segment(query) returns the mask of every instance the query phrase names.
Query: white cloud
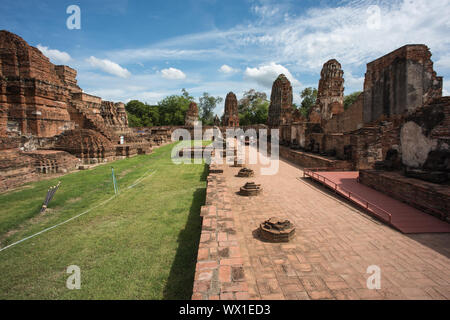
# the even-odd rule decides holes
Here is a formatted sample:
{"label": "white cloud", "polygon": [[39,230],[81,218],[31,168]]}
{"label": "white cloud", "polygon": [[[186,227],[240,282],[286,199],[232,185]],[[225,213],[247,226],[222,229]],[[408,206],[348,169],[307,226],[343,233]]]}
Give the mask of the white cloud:
{"label": "white cloud", "polygon": [[93,56],[86,60],[89,62],[91,66],[99,69],[107,73],[123,78],[128,78],[131,74],[128,70],[122,67],[118,64],[107,59],[99,59]]}
{"label": "white cloud", "polygon": [[444,80],[443,87],[443,96],[450,96],[450,82]]}
{"label": "white cloud", "polygon": [[[163,48],[164,44],[156,44],[162,47],[154,48],[155,47],[145,48],[127,49],[108,52],[107,56],[115,61],[123,63],[129,63],[131,62],[136,63],[137,60],[146,61],[173,60],[194,61],[203,61],[206,59],[210,59],[212,56],[223,59],[233,57],[240,57],[240,55],[235,53],[225,52],[219,49],[189,49],[167,48]],[[182,39],[179,43],[174,42],[174,46],[183,45],[182,41],[186,41],[186,39]]]}
{"label": "white cloud", "polygon": [[259,66],[261,67],[251,68],[247,67],[244,73],[244,77],[248,79],[254,80],[258,84],[271,89],[273,83],[280,74],[284,74],[288,78],[292,85],[300,86],[300,82],[294,78],[287,68],[281,65],[274,62],[264,65]]}
{"label": "white cloud", "polygon": [[225,64],[221,66],[218,71],[225,74],[229,74],[234,73],[240,71],[237,69],[235,69]]}
{"label": "white cloud", "polygon": [[[189,74],[189,83],[183,84],[189,90],[190,84],[195,97],[203,92],[222,96],[231,90],[238,95],[251,88],[266,92],[269,96],[272,83],[280,73],[285,73],[294,85],[294,100],[299,96],[298,80],[305,85],[317,87],[321,69],[324,63],[333,57],[343,65],[346,94],[363,89],[363,81],[366,64],[406,44],[423,43],[430,47],[437,73],[445,79],[450,75],[450,61],[448,53],[450,49],[450,24],[447,20],[450,15],[450,0],[431,1],[423,0],[344,0],[332,2],[317,1],[312,9],[303,10],[292,1],[252,0],[249,8],[253,14],[252,19],[225,30],[214,28],[206,32],[179,35],[144,47],[104,52],[96,54],[126,66],[144,62],[147,68],[125,80],[118,78],[97,75],[93,78],[85,76],[79,71],[80,85],[86,89],[110,88],[123,89],[125,93],[116,92],[125,100],[141,94],[156,100],[152,95],[163,92],[169,94],[181,92],[179,82],[157,71],[175,65]],[[243,72],[244,78],[232,84],[222,80],[226,77],[216,71],[225,61],[230,68]],[[370,28],[368,24],[369,13],[368,8],[376,3],[381,9],[381,28]],[[128,90],[130,83],[136,86],[147,86],[143,90]],[[450,86],[444,81],[444,92],[449,93]],[[195,61],[195,69],[190,65],[188,61]],[[288,22],[282,18],[289,12]]]}
{"label": "white cloud", "polygon": [[[155,105],[159,101],[171,93],[167,91],[158,92],[152,91],[145,91],[143,92],[138,92],[135,96],[134,94],[133,99],[137,99],[138,100],[147,102],[147,103]],[[175,91],[176,92],[172,92],[172,94],[179,94],[179,92]],[[129,102],[132,99],[128,99]]]}
{"label": "white cloud", "polygon": [[252,11],[263,18],[270,18],[278,14],[280,10],[279,9],[278,7],[263,5],[260,6],[256,5],[252,7]]}
{"label": "white cloud", "polygon": [[171,68],[161,70],[162,77],[166,79],[175,80],[181,80],[186,78],[186,75],[180,70],[175,68],[169,67]]}
{"label": "white cloud", "polygon": [[46,56],[54,63],[62,63],[66,64],[72,60],[71,56],[66,52],[64,52],[54,49],[50,49],[47,47],[40,44],[38,44],[37,47],[42,53]]}
{"label": "white cloud", "polygon": [[344,72],[344,77],[345,83],[344,81],[345,90],[345,94],[349,94],[354,92],[357,91],[363,91],[364,77],[356,77],[349,71],[345,72],[345,69]]}
{"label": "white cloud", "polygon": [[450,15],[450,0],[439,1],[411,0],[386,2],[379,2],[380,14],[380,25],[378,29],[370,26],[371,12],[368,8],[375,2],[366,0],[356,1],[345,1],[343,5],[336,7],[323,6],[311,9],[304,14],[293,19],[286,23],[271,27],[262,28],[260,34],[245,35],[246,40],[256,44],[262,41],[272,40],[269,46],[273,47],[280,62],[293,62],[297,64],[299,69],[319,71],[324,62],[332,58],[336,58],[344,64],[355,66],[362,66],[374,59],[406,44],[415,43],[425,43],[435,52],[445,52],[450,44],[448,36],[447,16]]}
{"label": "white cloud", "polygon": [[438,73],[440,68],[441,69],[450,70],[450,55],[444,55],[446,56],[442,56],[435,64],[435,65],[438,70],[437,69]]}

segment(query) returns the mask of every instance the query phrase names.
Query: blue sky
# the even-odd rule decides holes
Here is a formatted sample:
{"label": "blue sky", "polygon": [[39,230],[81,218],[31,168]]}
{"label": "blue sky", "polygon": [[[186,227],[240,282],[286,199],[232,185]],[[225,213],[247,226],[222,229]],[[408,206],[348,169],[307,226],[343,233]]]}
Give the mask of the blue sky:
{"label": "blue sky", "polygon": [[[30,44],[39,48],[56,64],[66,64],[78,70],[78,82],[85,92],[100,96],[105,100],[124,101],[135,99],[155,103],[167,95],[180,93],[184,87],[197,99],[204,92],[223,97],[231,90],[240,98],[244,92],[252,88],[265,92],[270,96],[271,84],[279,73],[285,73],[294,85],[294,102],[300,102],[299,92],[305,87],[317,85],[322,64],[334,57],[343,64],[346,94],[362,89],[365,70],[367,63],[403,45],[411,43],[424,43],[431,48],[436,72],[444,78],[444,93],[448,95],[450,90],[446,80],[450,75],[450,21],[450,0],[429,1],[421,0],[347,0],[333,1],[211,0],[155,1],[109,0],[63,1],[1,0],[0,5],[0,27],[20,35]],[[69,30],[66,26],[67,15],[66,8],[70,5],[78,5],[81,10],[81,30]],[[214,110],[220,115],[223,111],[223,105]]]}

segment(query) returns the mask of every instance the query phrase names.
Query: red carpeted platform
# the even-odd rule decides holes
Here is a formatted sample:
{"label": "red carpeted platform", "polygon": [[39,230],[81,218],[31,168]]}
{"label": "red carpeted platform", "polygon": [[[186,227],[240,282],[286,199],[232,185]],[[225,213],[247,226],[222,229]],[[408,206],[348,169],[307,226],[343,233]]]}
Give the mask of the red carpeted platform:
{"label": "red carpeted platform", "polygon": [[315,180],[320,182],[369,212],[404,233],[439,233],[450,232],[450,224],[423,212],[362,184],[357,182],[359,172],[338,172],[305,170],[305,175],[310,177]]}

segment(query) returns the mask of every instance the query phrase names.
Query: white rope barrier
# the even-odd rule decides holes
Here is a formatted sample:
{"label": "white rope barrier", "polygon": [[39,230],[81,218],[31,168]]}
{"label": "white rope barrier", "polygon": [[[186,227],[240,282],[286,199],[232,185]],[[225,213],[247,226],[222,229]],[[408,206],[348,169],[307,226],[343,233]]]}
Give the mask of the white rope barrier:
{"label": "white rope barrier", "polygon": [[[75,216],[55,225],[51,227],[45,229],[32,235],[20,240],[0,249],[0,252],[12,247],[23,242],[53,229],[57,227],[67,223],[83,215],[84,215],[97,208],[104,205],[120,195],[115,195],[97,205]],[[154,169],[150,169],[147,171],[138,179],[131,185],[127,188],[128,190],[132,188],[140,183],[145,179],[154,175],[157,171],[157,170],[154,171],[146,176],[147,173]]]}

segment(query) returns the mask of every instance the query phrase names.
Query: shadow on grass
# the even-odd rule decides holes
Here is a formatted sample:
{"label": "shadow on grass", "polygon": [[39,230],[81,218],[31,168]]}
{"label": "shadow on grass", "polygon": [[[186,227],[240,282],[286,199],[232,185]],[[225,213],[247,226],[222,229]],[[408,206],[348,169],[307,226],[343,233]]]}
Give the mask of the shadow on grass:
{"label": "shadow on grass", "polygon": [[201,176],[200,181],[206,181],[209,174],[209,167],[210,166],[206,165],[205,164],[203,172]]}
{"label": "shadow on grass", "polygon": [[[198,248],[201,230],[201,226],[200,207],[205,204],[206,188],[197,188],[193,195],[193,200],[189,211],[189,215],[184,229],[180,231],[177,241],[178,247],[174,261],[171,268],[167,283],[163,292],[163,299],[168,300],[190,300],[192,295],[193,286]],[[205,181],[208,174],[208,166],[205,165],[205,170],[203,171],[201,180]]]}

